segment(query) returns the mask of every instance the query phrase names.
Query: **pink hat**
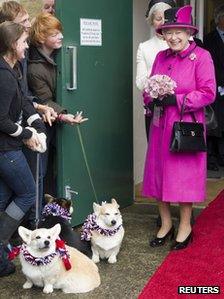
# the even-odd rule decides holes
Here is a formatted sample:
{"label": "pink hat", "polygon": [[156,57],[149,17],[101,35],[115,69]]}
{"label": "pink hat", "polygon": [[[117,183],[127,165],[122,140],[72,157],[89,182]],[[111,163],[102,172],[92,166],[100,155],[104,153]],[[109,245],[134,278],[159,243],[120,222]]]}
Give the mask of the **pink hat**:
{"label": "pink hat", "polygon": [[192,7],[189,5],[185,5],[187,6],[181,7],[172,8],[165,10],[164,15],[165,20],[164,24],[159,27],[156,31],[158,32],[156,33],[162,34],[162,30],[164,29],[175,28],[182,28],[191,29],[191,34],[193,35],[197,34],[198,30],[192,23],[192,16],[191,18]]}

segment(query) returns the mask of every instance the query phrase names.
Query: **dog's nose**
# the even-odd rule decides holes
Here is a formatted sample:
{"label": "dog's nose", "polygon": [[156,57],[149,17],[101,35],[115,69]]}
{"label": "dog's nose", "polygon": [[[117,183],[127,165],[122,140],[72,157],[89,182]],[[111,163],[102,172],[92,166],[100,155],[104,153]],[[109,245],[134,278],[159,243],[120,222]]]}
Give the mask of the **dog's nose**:
{"label": "dog's nose", "polygon": [[44,243],[47,247],[50,243],[48,240],[45,240]]}
{"label": "dog's nose", "polygon": [[112,225],[115,225],[116,223],[115,219],[114,221],[113,219],[111,222]]}

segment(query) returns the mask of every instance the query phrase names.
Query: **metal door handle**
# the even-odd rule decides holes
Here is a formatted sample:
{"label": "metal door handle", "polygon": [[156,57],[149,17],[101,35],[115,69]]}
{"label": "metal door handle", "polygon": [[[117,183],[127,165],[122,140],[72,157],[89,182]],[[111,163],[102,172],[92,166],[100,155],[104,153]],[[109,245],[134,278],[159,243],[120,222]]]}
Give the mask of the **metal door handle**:
{"label": "metal door handle", "polygon": [[70,82],[66,84],[67,90],[71,90],[69,91],[76,90],[77,88],[77,47],[75,46],[67,46],[66,49],[69,52],[71,64],[70,62]]}
{"label": "metal door handle", "polygon": [[73,190],[72,190],[70,186],[68,185],[66,185],[65,188],[65,198],[69,200],[73,199],[72,198],[72,194],[76,194],[77,196],[78,192]]}

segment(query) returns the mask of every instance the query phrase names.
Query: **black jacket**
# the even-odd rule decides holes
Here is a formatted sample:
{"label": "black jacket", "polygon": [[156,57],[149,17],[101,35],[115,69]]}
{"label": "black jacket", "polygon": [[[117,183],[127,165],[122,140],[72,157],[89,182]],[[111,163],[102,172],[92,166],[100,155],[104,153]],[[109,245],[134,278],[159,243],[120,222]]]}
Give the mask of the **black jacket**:
{"label": "black jacket", "polygon": [[224,43],[221,38],[218,31],[215,28],[215,30],[206,35],[204,39],[204,43],[205,47],[210,53],[212,57],[214,64],[216,76],[217,86],[224,86]]}
{"label": "black jacket", "polygon": [[[204,44],[205,48],[209,51],[212,57],[214,63],[216,78],[217,87],[220,86],[224,86],[224,44],[216,28],[215,30],[207,34],[204,38]],[[213,136],[221,137],[223,132],[224,132],[224,96],[220,96],[220,95],[217,91],[216,99],[212,106],[215,112],[216,117],[218,122],[218,127],[210,132],[210,135],[215,135]]]}
{"label": "black jacket", "polygon": [[39,131],[44,131],[44,125],[42,121],[30,101],[24,99],[22,96],[19,85],[19,74],[9,66],[9,64],[0,56],[0,151],[19,150],[22,146],[22,140],[31,138],[32,132],[22,126],[22,122],[26,122],[34,127]]}

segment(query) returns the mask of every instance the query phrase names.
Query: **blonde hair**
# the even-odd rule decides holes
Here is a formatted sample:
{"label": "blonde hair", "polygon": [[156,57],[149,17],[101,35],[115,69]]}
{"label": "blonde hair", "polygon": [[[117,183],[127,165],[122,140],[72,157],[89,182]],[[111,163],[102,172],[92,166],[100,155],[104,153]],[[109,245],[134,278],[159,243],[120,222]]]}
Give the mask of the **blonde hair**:
{"label": "blonde hair", "polygon": [[29,36],[31,44],[38,47],[39,46],[46,40],[48,36],[52,34],[56,30],[62,32],[62,25],[61,23],[56,17],[49,13],[40,13],[35,19],[33,23],[29,32]]}
{"label": "blonde hair", "polygon": [[14,21],[15,18],[20,14],[24,15],[25,14],[27,13],[26,9],[20,4],[18,2],[14,1],[10,1],[6,2],[3,2],[0,11],[0,23],[4,22],[5,21]]}
{"label": "blonde hair", "polygon": [[159,2],[159,3],[154,4],[151,8],[148,14],[148,18],[147,16],[146,20],[149,25],[153,25],[153,22],[156,12],[159,11],[163,13],[164,13],[164,11],[172,7],[168,4],[163,2]]}

